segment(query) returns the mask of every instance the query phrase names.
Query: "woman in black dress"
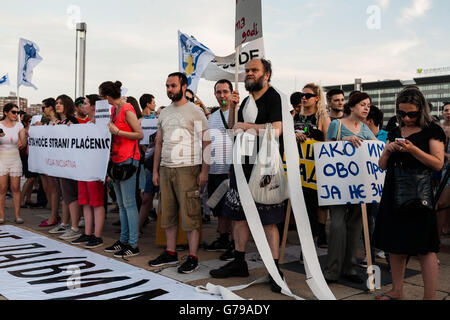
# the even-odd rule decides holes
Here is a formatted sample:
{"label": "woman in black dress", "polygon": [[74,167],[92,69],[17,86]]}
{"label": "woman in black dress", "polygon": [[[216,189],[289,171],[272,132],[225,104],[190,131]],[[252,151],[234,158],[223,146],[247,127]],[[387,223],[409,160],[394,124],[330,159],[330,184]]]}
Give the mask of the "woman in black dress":
{"label": "woman in black dress", "polygon": [[377,296],[378,300],[402,299],[403,295],[403,280],[406,267],[407,256],[418,256],[421,265],[424,284],[424,300],[435,299],[438,271],[437,253],[439,249],[439,238],[437,232],[437,223],[436,212],[421,209],[411,210],[403,214],[394,209],[394,167],[399,164],[404,168],[441,171],[444,161],[444,150],[445,134],[440,126],[432,122],[430,115],[429,106],[423,94],[418,89],[408,89],[401,92],[397,98],[396,107],[400,126],[390,131],[386,147],[379,161],[380,168],[387,171],[385,183],[374,233],[375,247],[390,253],[391,257],[391,271],[393,283],[392,290]]}

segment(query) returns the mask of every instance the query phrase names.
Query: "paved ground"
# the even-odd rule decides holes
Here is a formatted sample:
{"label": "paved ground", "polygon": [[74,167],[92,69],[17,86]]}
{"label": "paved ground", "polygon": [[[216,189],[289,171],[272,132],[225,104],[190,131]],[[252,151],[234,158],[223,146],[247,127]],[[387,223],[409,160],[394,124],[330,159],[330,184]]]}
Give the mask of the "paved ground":
{"label": "paved ground", "polygon": [[[227,287],[245,284],[257,279],[267,274],[253,242],[250,243],[247,258],[249,263],[250,275],[249,279],[235,278],[223,280],[212,279],[209,275],[209,270],[214,269],[225,263],[218,259],[220,253],[199,251],[200,269],[191,275],[181,275],[176,272],[176,268],[160,269],[150,268],[147,263],[151,259],[157,257],[165,248],[155,245],[156,222],[151,222],[145,229],[139,243],[141,255],[130,259],[128,263],[141,268],[156,272],[168,277],[194,286],[205,285],[209,282]],[[437,298],[441,300],[450,300],[450,237],[442,238],[442,249],[438,256],[440,262]],[[24,229],[38,233],[59,241],[56,236],[48,234],[48,228],[39,228],[38,224],[50,215],[50,211],[46,209],[22,209],[22,216],[25,220],[25,224],[18,226]],[[389,285],[383,287],[375,293],[369,293],[339,284],[331,284],[330,288],[338,300],[373,300],[375,295],[390,290],[391,286]],[[278,294],[272,293],[268,284],[259,284],[235,293],[246,299],[265,300],[290,300],[291,298]],[[283,270],[288,285],[294,294],[304,298],[314,300],[315,298],[306,283],[306,277],[299,273]],[[421,274],[405,279],[405,300],[421,300],[423,295],[423,283]],[[106,246],[113,243],[119,238],[120,228],[111,224],[119,219],[118,213],[108,213],[105,225],[103,239]],[[285,263],[298,261],[300,249],[298,237],[295,231],[289,231],[285,259]],[[203,225],[203,241],[212,242],[216,237],[217,221],[213,218],[211,222]],[[7,223],[12,225],[14,220],[11,201],[7,201],[6,215]],[[408,265],[410,269],[420,270],[420,264],[416,258],[412,258]],[[109,257],[112,255],[103,251],[104,247],[100,247],[93,251]],[[180,260],[186,259],[188,251],[178,252]],[[317,254],[324,254],[323,249],[319,249]],[[0,300],[6,300],[1,295],[0,287]],[[361,249],[360,255],[361,259],[363,254]],[[380,263],[382,259],[377,258]]]}

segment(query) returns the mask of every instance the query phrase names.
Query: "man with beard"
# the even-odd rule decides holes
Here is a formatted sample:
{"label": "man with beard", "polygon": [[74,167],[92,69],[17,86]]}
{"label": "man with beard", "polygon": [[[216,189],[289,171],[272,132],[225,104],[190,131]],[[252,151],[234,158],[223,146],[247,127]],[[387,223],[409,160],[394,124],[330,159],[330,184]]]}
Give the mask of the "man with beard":
{"label": "man with beard", "polygon": [[[267,123],[271,123],[275,132],[280,138],[280,148],[283,148],[282,135],[282,108],[281,97],[270,85],[272,73],[271,63],[264,59],[253,59],[246,66],[246,77],[245,86],[256,102],[256,112],[250,112],[249,103],[247,106],[248,96],[243,102],[238,112],[238,123],[235,124],[235,106],[230,106],[229,125],[235,131],[242,131],[262,136],[260,131],[265,130]],[[235,241],[235,259],[221,268],[210,272],[211,276],[215,278],[242,277],[249,277],[248,268],[245,258],[246,247],[250,233],[237,188],[234,166],[232,165],[230,175],[230,189],[226,196],[224,208],[224,215],[233,221],[233,237]],[[278,267],[279,251],[279,233],[277,224],[285,220],[285,210],[284,201],[278,204],[266,205],[256,203],[258,211],[275,263],[283,279],[283,275]],[[249,181],[253,167],[249,157],[245,157],[242,166],[247,182]],[[271,291],[280,293],[281,289],[270,276]],[[259,141],[254,145],[259,146]],[[254,156],[258,152],[253,152]]]}
{"label": "man with beard", "polygon": [[178,227],[178,212],[181,216],[182,229],[187,233],[189,248],[189,255],[186,261],[178,269],[178,273],[191,273],[198,269],[198,258],[197,254],[199,244],[202,215],[201,208],[201,193],[208,180],[210,151],[208,147],[210,143],[207,120],[203,112],[194,104],[186,99],[185,94],[188,82],[187,77],[181,73],[171,73],[166,83],[167,94],[173,103],[162,111],[158,120],[158,131],[156,137],[155,144],[153,174],[153,182],[155,186],[160,186],[161,202],[161,227],[165,229],[167,245],[165,251],[156,259],[149,261],[150,266],[155,267],[174,264],[178,264],[178,259],[176,251],[176,243]]}
{"label": "man with beard", "polygon": [[337,119],[341,119],[344,115],[344,108],[345,98],[344,93],[342,90],[338,89],[333,89],[327,92],[327,99],[329,110],[329,116],[331,120],[332,121]]}

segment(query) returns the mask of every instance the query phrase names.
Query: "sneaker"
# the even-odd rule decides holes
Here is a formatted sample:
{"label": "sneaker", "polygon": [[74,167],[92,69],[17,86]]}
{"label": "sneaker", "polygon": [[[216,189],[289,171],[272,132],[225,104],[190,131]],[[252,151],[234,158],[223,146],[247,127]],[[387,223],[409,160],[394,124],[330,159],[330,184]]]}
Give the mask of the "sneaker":
{"label": "sneaker", "polygon": [[[271,287],[271,291],[277,293],[281,293],[281,288],[275,281],[269,273],[269,282]],[[279,272],[281,277],[285,282],[284,274],[280,271]]]}
{"label": "sneaker", "polygon": [[94,236],[92,236],[88,243],[83,248],[92,249],[99,247],[103,245],[103,240]]}
{"label": "sneaker", "polygon": [[59,236],[59,239],[66,240],[70,240],[79,238],[81,235],[81,230],[75,231],[71,228],[69,228],[63,235]]}
{"label": "sneaker", "polygon": [[50,230],[49,231],[50,234],[56,234],[65,233],[70,227],[70,225],[65,225],[61,223],[62,224],[60,224],[54,228]]}
{"label": "sneaker", "polygon": [[187,260],[178,268],[178,273],[190,274],[191,273],[195,271],[199,268],[198,264],[198,260],[191,256],[188,256]]}
{"label": "sneaker", "polygon": [[368,264],[367,263],[367,259],[365,256],[365,258],[361,260],[362,259],[358,259],[358,264],[360,267],[367,268]]}
{"label": "sneaker", "polygon": [[78,227],[85,227],[85,222],[84,218],[80,218],[78,225]]}
{"label": "sneaker", "polygon": [[87,235],[83,233],[78,239],[72,241],[71,244],[78,245],[84,245],[89,242],[92,236],[91,235]]}
{"label": "sneaker", "polygon": [[216,252],[220,251],[223,252],[227,251],[227,250],[229,246],[229,242],[224,242],[219,239],[217,239],[205,248],[206,251],[211,252]]}
{"label": "sneaker", "polygon": [[233,247],[229,247],[226,252],[222,254],[219,258],[222,261],[232,261],[235,257],[234,253],[234,249]]}
{"label": "sneaker", "polygon": [[105,252],[114,253],[122,250],[126,245],[120,242],[120,240],[116,242],[111,246],[104,249]]}
{"label": "sneaker", "polygon": [[114,257],[120,258],[127,257],[131,257],[136,256],[140,254],[139,248],[138,247],[134,248],[132,246],[128,245],[126,245],[123,249],[119,251],[114,254]]}
{"label": "sneaker", "polygon": [[232,277],[248,277],[249,275],[247,262],[245,260],[240,262],[241,261],[234,260],[229,263],[218,269],[210,271],[210,275],[214,278],[222,279]]}
{"label": "sneaker", "polygon": [[165,265],[174,265],[179,263],[177,252],[174,256],[170,255],[167,251],[164,251],[159,257],[153,260],[151,260],[148,262],[149,266],[153,267],[157,267]]}
{"label": "sneaker", "polygon": [[386,259],[386,256],[384,251],[379,251],[376,255],[377,257],[382,259]]}

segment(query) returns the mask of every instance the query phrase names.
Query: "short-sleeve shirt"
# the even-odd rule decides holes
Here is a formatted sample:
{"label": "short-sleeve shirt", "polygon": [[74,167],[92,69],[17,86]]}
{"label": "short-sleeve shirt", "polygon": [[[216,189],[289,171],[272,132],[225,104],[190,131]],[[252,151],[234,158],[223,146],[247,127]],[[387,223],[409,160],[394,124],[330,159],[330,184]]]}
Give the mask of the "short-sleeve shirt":
{"label": "short-sleeve shirt", "polygon": [[0,128],[4,131],[5,135],[4,137],[0,137],[0,151],[9,151],[18,150],[18,147],[19,133],[23,128],[23,126],[21,122],[17,122],[15,126],[11,128],[8,128],[1,123],[0,124]]}
{"label": "short-sleeve shirt", "polygon": [[[277,91],[274,88],[270,87],[265,93],[262,97],[255,101],[258,110],[258,114],[256,119],[255,124],[264,124],[278,122],[282,122],[282,105],[281,98]],[[248,181],[250,177],[253,166],[252,162],[250,157],[245,157],[243,164],[244,173]],[[248,96],[242,103],[238,113],[238,122],[245,122],[243,116],[243,109],[247,102]],[[283,137],[282,134],[279,138],[280,155],[282,156],[284,152]],[[260,137],[258,137],[256,145],[257,151],[259,151]],[[258,153],[254,152],[255,157]]]}
{"label": "short-sleeve shirt", "polygon": [[[340,122],[339,120],[335,120],[333,121],[332,121],[329,127],[326,140],[331,140],[336,139],[338,133]],[[373,132],[370,130],[368,126],[361,122],[361,129],[357,136],[364,140],[372,140],[374,136]],[[344,124],[342,124],[341,131],[341,140],[346,137],[350,136],[354,136],[355,134],[347,128],[346,128]]]}
{"label": "short-sleeve shirt", "polygon": [[[158,120],[158,130],[161,130],[162,136],[161,166],[170,168],[174,168],[194,166],[202,164],[202,135],[203,131],[208,131],[208,126],[208,122],[203,111],[193,103],[189,102],[181,106],[175,106],[173,103],[162,111]],[[209,139],[208,132],[204,138],[207,142]]]}
{"label": "short-sleeve shirt", "polygon": [[227,129],[224,124],[228,122],[229,110],[223,112],[220,110],[218,110],[212,114],[208,121],[210,131],[211,143],[211,161],[209,174],[228,174],[232,160],[233,154],[233,142],[230,136],[227,132]]}

